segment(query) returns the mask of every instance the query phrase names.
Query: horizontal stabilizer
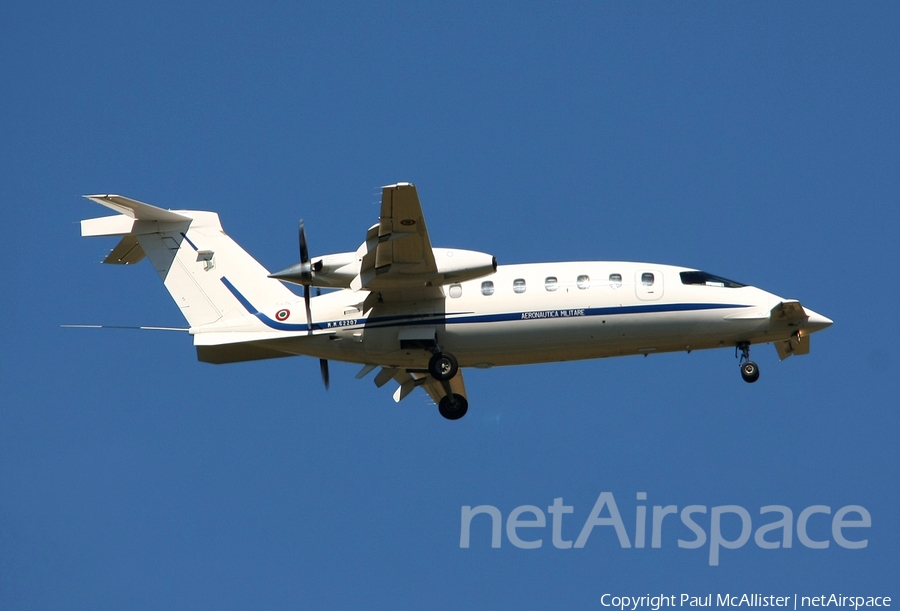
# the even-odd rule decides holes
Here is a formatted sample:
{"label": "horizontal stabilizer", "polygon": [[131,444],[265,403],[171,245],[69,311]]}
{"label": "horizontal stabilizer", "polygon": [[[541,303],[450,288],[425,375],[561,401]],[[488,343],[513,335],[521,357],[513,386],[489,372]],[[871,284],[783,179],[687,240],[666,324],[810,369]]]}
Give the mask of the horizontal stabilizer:
{"label": "horizontal stabilizer", "polygon": [[85,198],[107,207],[136,220],[168,222],[190,222],[191,218],[157,207],[118,195],[110,194],[105,195],[100,194],[96,195],[86,195]]}
{"label": "horizontal stabilizer", "polygon": [[142,260],[146,255],[139,243],[137,237],[133,235],[126,235],[110,253],[104,260],[103,263],[110,264],[118,264],[127,265],[136,263]]}
{"label": "horizontal stabilizer", "polygon": [[296,303],[296,296],[278,282],[267,277],[269,272],[224,232],[217,213],[199,210],[167,210],[118,195],[90,195],[85,198],[114,210],[117,214],[81,220],[81,236],[118,236],[118,243],[103,261],[108,264],[129,265],[148,259],[193,331],[200,359],[212,362],[228,362],[290,355],[276,348],[256,345],[244,349],[220,347],[197,341],[200,335],[211,335],[210,331],[240,329],[243,333],[237,342],[232,335],[228,343],[242,344],[248,341],[246,331],[268,332],[267,321],[275,323],[276,312],[290,312],[284,306]]}

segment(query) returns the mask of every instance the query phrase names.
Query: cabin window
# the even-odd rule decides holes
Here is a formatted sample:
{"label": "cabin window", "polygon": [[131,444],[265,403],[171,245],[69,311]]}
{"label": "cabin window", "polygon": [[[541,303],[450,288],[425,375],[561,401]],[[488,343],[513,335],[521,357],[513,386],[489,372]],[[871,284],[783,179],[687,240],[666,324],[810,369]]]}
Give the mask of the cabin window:
{"label": "cabin window", "polygon": [[682,283],[686,285],[693,285],[712,286],[732,288],[740,288],[746,286],[740,283],[700,271],[688,271],[680,273]]}
{"label": "cabin window", "polygon": [[451,298],[459,298],[462,294],[462,287],[459,283],[450,285],[449,290],[449,294]]}
{"label": "cabin window", "polygon": [[558,281],[557,277],[550,276],[545,279],[545,289],[550,292],[558,290]]}
{"label": "cabin window", "polygon": [[590,288],[590,279],[588,275],[579,275],[577,278],[577,287],[582,290]]}
{"label": "cabin window", "polygon": [[526,288],[526,283],[524,279],[519,278],[514,280],[513,284],[513,288],[514,292],[520,294],[525,292]]}
{"label": "cabin window", "polygon": [[653,273],[648,272],[644,272],[641,276],[641,282],[643,286],[653,286],[655,278]]}
{"label": "cabin window", "polygon": [[481,285],[481,291],[483,295],[488,296],[492,295],[494,292],[494,285],[492,281],[484,281]]}
{"label": "cabin window", "polygon": [[611,288],[616,289],[620,288],[622,285],[622,278],[621,274],[615,273],[609,275],[609,281]]}

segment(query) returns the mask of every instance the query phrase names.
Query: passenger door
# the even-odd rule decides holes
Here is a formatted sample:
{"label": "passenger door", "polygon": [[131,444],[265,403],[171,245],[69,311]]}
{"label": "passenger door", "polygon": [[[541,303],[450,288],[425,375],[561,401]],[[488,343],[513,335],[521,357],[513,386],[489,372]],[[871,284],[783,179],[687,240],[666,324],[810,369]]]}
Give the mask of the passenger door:
{"label": "passenger door", "polygon": [[637,298],[644,301],[651,301],[660,299],[663,295],[664,290],[663,275],[659,270],[646,269],[644,270],[638,270],[635,274],[635,290]]}

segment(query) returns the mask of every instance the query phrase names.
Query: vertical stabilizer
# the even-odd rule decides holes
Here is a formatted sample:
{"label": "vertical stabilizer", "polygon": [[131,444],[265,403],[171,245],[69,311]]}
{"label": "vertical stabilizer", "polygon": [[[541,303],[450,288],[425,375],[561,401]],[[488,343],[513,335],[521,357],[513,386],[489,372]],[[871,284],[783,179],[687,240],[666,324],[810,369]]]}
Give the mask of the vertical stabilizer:
{"label": "vertical stabilizer", "polygon": [[82,236],[122,236],[121,240],[103,263],[133,264],[147,257],[151,262],[184,316],[192,328],[215,324],[237,330],[254,330],[263,327],[257,318],[249,314],[223,282],[224,277],[255,305],[265,307],[296,300],[296,296],[278,281],[268,278],[268,271],[224,232],[217,214],[212,212],[184,210],[170,211],[115,195],[93,195],[86,198],[118,211],[119,215],[82,221]]}

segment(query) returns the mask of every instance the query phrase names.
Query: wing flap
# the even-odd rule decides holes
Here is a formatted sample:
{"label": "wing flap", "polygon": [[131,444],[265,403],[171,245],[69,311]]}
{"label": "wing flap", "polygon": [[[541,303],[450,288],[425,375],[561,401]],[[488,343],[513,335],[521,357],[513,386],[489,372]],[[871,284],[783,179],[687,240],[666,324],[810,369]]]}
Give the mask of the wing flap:
{"label": "wing flap", "polygon": [[[399,402],[411,394],[415,388],[422,387],[435,404],[439,404],[440,400],[447,394],[444,383],[437,380],[429,374],[422,370],[399,369],[393,368],[383,368],[376,377],[375,382],[376,386],[380,387],[393,378],[399,385],[393,395],[395,402]],[[455,376],[447,383],[451,392],[466,397],[466,393],[462,370],[459,370]],[[368,372],[367,367],[362,370]]]}
{"label": "wing flap", "polygon": [[[423,381],[421,385],[435,404],[439,404],[440,400],[447,394],[443,384],[429,375],[417,374],[422,376]],[[452,392],[467,398],[462,370],[459,370],[455,376],[449,382],[450,388]]]}
{"label": "wing flap", "polygon": [[810,337],[797,331],[790,339],[774,343],[776,349],[780,359],[783,360],[793,355],[802,355],[809,354],[810,350]]}

